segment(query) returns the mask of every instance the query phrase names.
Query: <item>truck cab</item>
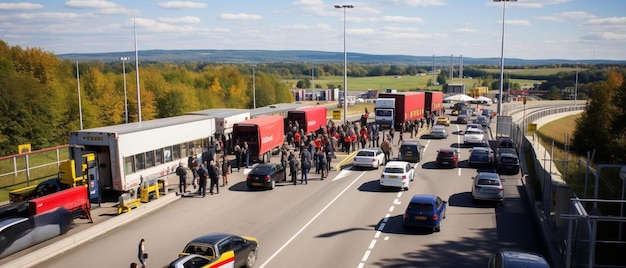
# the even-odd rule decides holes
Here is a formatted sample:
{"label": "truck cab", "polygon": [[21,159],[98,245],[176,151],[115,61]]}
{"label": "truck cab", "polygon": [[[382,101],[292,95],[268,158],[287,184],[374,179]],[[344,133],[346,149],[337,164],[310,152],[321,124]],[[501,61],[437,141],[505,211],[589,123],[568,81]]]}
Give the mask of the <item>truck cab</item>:
{"label": "truck cab", "polygon": [[395,112],[395,99],[391,98],[378,98],[376,100],[374,112],[375,114],[375,122],[383,129],[388,129],[394,126]]}

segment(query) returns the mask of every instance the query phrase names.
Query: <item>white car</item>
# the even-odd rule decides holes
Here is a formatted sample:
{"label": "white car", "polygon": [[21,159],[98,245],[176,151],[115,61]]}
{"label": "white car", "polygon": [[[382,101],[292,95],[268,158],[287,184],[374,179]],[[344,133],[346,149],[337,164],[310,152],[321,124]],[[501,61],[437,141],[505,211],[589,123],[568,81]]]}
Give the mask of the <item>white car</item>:
{"label": "white car", "polygon": [[476,145],[483,146],[487,143],[486,142],[484,138],[484,134],[482,130],[474,128],[470,128],[465,131],[464,136],[464,145],[468,146],[472,146]]}
{"label": "white car", "polygon": [[409,188],[409,182],[414,180],[414,169],[408,162],[404,161],[389,161],[385,166],[379,180],[380,186],[381,188],[390,187],[398,188],[406,190],[410,189]]}
{"label": "white car", "polygon": [[480,124],[472,123],[468,123],[466,126],[465,132],[466,131],[467,131],[471,129],[475,129],[482,130],[482,126]]}
{"label": "white car", "polygon": [[353,166],[362,167],[369,167],[378,169],[381,165],[385,164],[385,156],[383,152],[380,148],[366,148],[359,150],[354,158]]}

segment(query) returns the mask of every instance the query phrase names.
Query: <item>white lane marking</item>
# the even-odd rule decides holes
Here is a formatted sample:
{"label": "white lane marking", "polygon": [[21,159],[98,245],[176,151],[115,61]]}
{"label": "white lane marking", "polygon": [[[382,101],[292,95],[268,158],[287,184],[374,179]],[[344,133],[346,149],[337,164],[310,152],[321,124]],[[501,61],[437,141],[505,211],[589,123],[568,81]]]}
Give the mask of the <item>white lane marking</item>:
{"label": "white lane marking", "polygon": [[376,239],[373,239],[370,244],[368,248],[368,249],[372,250],[370,249],[373,249],[377,241]]}
{"label": "white lane marking", "polygon": [[401,203],[401,201],[400,200],[396,198],[393,203],[395,205],[400,205]]}
{"label": "white lane marking", "polygon": [[[368,261],[367,260],[371,252],[370,250],[367,250],[362,258],[362,262]],[[358,265],[361,267],[363,266]],[[365,265],[362,263],[361,263],[361,264]]]}
{"label": "white lane marking", "polygon": [[389,239],[389,236],[385,236],[384,239],[386,241],[390,240]]}
{"label": "white lane marking", "polygon": [[393,211],[395,208],[395,206],[392,206],[389,208],[389,212],[393,212]]}
{"label": "white lane marking", "polygon": [[364,263],[360,263],[357,268],[363,268],[364,267]]}
{"label": "white lane marking", "polygon": [[401,197],[403,192],[401,192],[401,191],[397,193],[397,198],[400,198]]}
{"label": "white lane marking", "polygon": [[347,186],[336,196],[323,208],[314,216],[286,242],[275,252],[259,267],[262,268],[264,267],[283,250],[300,234],[315,220],[327,209],[347,191],[354,184],[367,172],[364,171]]}
{"label": "white lane marking", "polygon": [[355,172],[350,170],[344,169],[342,169],[333,179],[332,181],[335,181],[343,178],[346,177],[352,173],[354,173]]}
{"label": "white lane marking", "polygon": [[377,231],[374,237],[377,238],[379,238],[382,232],[381,231]]}

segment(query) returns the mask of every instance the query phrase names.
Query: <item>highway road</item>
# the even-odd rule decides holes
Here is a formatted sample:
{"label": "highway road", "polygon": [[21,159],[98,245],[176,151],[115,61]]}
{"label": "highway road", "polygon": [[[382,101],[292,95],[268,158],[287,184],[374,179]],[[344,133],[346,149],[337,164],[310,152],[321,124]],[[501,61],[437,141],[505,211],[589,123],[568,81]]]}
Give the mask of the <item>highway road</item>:
{"label": "highway road", "polygon": [[[436,169],[434,163],[436,152],[441,147],[456,147],[463,142],[459,131],[466,126],[453,124],[447,128],[451,136],[443,140],[419,139],[425,146],[423,161],[415,166],[416,177],[408,191],[379,190],[378,180],[381,170],[366,170],[351,168],[331,172],[329,178],[323,181],[312,171],[308,185],[281,184],[272,191],[251,191],[246,188],[243,171],[234,173],[229,179],[230,185],[220,190],[220,194],[199,198],[182,198],[157,211],[133,221],[74,249],[59,255],[35,267],[109,267],[128,267],[131,262],[137,262],[137,244],[141,238],[146,238],[146,250],[149,254],[148,267],[162,267],[174,260],[189,240],[211,232],[225,232],[256,237],[261,241],[256,267],[348,267],[485,267],[490,255],[502,248],[517,249],[543,253],[541,241],[526,202],[519,196],[524,196],[521,175],[504,176],[506,201],[502,207],[486,204],[474,205],[471,201],[471,179],[477,169],[468,167],[469,148],[460,148],[460,169]],[[440,233],[417,229],[407,231],[402,228],[402,215],[411,195],[420,193],[436,194],[448,201],[449,206]]]}

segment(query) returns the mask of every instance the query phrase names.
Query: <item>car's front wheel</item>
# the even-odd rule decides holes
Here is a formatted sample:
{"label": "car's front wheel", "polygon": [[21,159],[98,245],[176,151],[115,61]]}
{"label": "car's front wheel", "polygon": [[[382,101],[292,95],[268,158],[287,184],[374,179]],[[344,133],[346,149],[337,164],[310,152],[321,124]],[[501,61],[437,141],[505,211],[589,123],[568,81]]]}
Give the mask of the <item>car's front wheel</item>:
{"label": "car's front wheel", "polygon": [[257,256],[256,251],[252,250],[254,251],[250,251],[247,257],[246,263],[246,267],[248,268],[252,268],[254,265],[256,261]]}

